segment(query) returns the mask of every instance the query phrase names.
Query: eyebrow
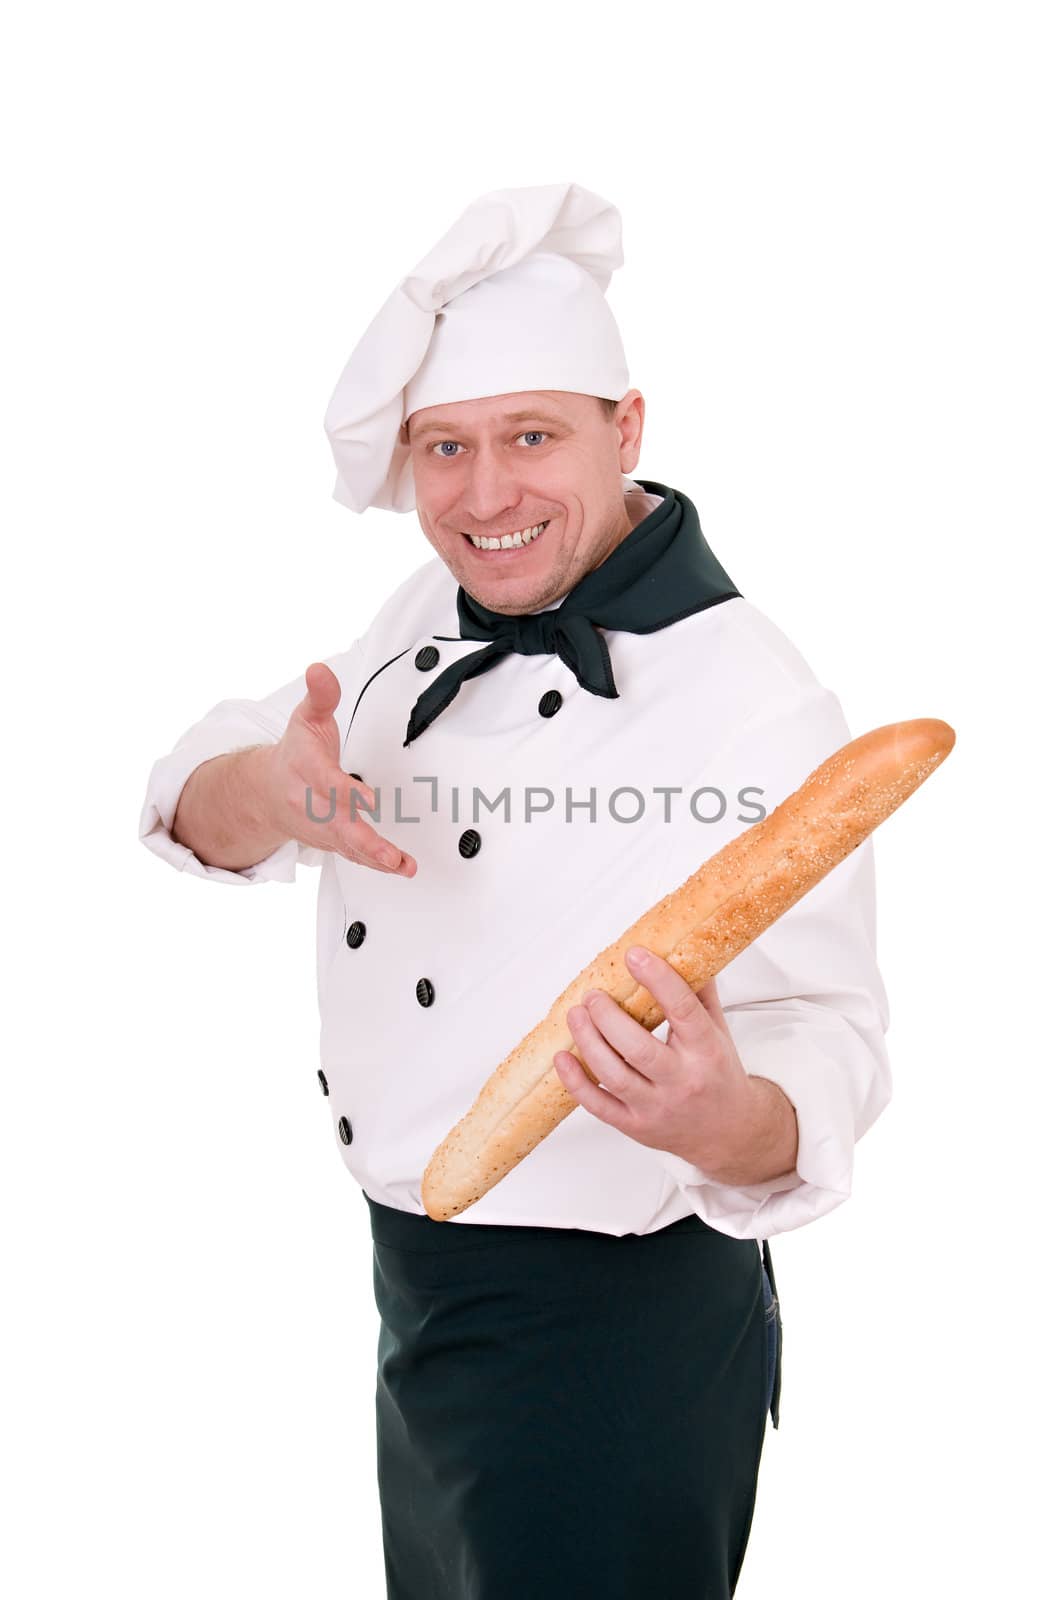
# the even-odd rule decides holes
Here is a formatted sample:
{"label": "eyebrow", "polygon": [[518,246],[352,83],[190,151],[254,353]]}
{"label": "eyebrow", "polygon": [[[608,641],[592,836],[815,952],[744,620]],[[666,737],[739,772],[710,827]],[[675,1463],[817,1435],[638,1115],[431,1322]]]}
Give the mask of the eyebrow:
{"label": "eyebrow", "polygon": [[[506,423],[535,420],[549,423],[556,427],[566,428],[570,426],[565,420],[548,411],[529,409],[503,413],[501,420]],[[435,430],[446,433],[459,432],[462,429],[439,419],[420,423],[409,432],[410,441]]]}

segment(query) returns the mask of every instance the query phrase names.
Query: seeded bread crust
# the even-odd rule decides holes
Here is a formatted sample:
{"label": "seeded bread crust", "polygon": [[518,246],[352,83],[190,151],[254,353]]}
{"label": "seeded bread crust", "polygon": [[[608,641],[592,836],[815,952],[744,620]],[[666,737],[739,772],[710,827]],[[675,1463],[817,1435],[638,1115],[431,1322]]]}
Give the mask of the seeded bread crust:
{"label": "seeded bread crust", "polygon": [[579,1105],[557,1077],[552,1058],[561,1049],[579,1056],[567,1025],[567,1012],[590,986],[605,991],[651,1032],[665,1016],[652,995],[632,978],[623,960],[627,948],[637,943],[664,957],[693,989],[699,989],[819,882],[915,791],[948,755],[956,741],[953,728],[938,719],[917,719],[884,726],[851,741],[828,758],[766,818],[744,830],[627,929],[568,985],[546,1014],[493,1072],[469,1111],[438,1145],[423,1174],[421,1196],[427,1215],[442,1222],[460,1214],[491,1189]]}

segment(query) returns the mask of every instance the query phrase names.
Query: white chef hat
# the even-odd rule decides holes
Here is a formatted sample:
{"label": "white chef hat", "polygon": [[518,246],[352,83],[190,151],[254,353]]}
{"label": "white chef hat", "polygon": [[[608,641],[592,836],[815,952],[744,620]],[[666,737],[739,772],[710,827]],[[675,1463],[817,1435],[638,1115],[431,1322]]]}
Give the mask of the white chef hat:
{"label": "white chef hat", "polygon": [[347,361],[330,400],[324,423],[338,470],[333,498],[359,514],[371,506],[405,513],[416,506],[409,446],[398,437],[401,425],[412,412],[430,405],[524,391],[556,389],[620,399],[631,386],[619,329],[604,296],[613,271],[623,263],[620,213],[608,201],[575,183],[495,190],[474,201],[385,301]]}

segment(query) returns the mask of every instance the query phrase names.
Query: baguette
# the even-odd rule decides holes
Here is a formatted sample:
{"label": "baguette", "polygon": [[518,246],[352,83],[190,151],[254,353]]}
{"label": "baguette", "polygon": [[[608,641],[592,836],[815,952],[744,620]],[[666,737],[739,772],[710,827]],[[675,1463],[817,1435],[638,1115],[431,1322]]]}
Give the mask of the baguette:
{"label": "baguette", "polygon": [[578,1056],[567,1023],[567,1013],[592,985],[609,995],[650,1032],[664,1019],[659,1003],[629,974],[623,955],[635,943],[665,958],[693,989],[700,989],[868,837],[943,761],[955,743],[954,729],[938,719],[918,719],[880,727],[852,740],[827,759],[770,814],[732,839],[673,891],[665,895],[570,983],[546,1014],[493,1072],[469,1111],[436,1148],[423,1174],[421,1196],[427,1215],[442,1222],[460,1214],[494,1186],[579,1105],[559,1080],[552,1061],[564,1049]]}

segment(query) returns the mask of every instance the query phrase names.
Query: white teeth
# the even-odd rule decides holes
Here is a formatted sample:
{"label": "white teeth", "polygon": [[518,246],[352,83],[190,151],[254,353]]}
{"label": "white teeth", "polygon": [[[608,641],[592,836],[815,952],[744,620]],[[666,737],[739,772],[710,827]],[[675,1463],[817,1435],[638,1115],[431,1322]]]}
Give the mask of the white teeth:
{"label": "white teeth", "polygon": [[485,539],[478,536],[469,536],[476,547],[482,549],[507,549],[528,544],[538,537],[547,524],[544,522],[516,533],[504,535],[500,538],[493,538]]}

